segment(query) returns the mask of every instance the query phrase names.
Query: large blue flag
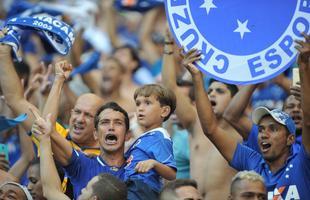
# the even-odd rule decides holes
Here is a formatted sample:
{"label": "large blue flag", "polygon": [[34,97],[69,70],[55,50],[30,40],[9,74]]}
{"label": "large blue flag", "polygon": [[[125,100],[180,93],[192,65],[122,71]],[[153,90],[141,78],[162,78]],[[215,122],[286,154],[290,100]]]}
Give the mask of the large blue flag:
{"label": "large blue flag", "polygon": [[184,46],[186,51],[192,48],[196,48],[202,51],[202,60],[196,63],[201,70],[214,78],[228,83],[241,84],[258,83],[272,78],[280,74],[292,64],[296,58],[297,52],[294,48],[294,39],[303,39],[300,32],[310,33],[310,4],[309,0],[255,0],[251,1],[243,0],[195,0],[191,1],[181,0],[166,0],[166,9],[170,27],[179,45]]}

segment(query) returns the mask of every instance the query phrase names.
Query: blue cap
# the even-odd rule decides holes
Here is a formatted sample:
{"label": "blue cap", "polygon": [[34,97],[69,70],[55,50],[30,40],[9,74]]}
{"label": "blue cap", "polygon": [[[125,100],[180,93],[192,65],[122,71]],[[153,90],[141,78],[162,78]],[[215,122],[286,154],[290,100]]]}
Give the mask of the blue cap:
{"label": "blue cap", "polygon": [[272,111],[265,107],[259,107],[255,109],[252,115],[252,121],[256,124],[258,124],[261,119],[265,116],[268,115],[272,116],[274,120],[275,120],[279,123],[287,127],[287,128],[290,134],[295,134],[296,129],[295,124],[293,120],[290,116],[290,115],[283,111],[279,109],[276,109],[272,110]]}
{"label": "blue cap", "polygon": [[5,130],[13,127],[24,121],[26,118],[27,120],[27,114],[22,114],[20,115],[14,119],[6,118],[5,116],[1,115],[0,116],[0,131],[4,131]]}

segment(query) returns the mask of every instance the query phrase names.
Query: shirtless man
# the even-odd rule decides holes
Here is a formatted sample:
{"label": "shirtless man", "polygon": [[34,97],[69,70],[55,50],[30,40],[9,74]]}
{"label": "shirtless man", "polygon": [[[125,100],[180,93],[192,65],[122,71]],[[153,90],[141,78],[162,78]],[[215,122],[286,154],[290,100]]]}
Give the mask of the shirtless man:
{"label": "shirtless man", "polygon": [[135,110],[135,103],[132,99],[133,96],[130,97],[122,93],[122,87],[124,80],[124,74],[126,70],[124,66],[118,59],[113,57],[110,57],[105,60],[102,68],[96,72],[96,78],[88,75],[84,76],[84,78],[88,79],[87,82],[92,82],[92,89],[95,94],[103,98],[105,102],[113,101],[117,103],[122,107],[129,113],[134,112]]}
{"label": "shirtless man", "polygon": [[[202,194],[204,199],[226,199],[229,193],[230,182],[236,171],[229,167],[229,165],[212,143],[206,138],[200,125],[195,106],[190,102],[189,98],[182,93],[177,86],[176,81],[175,68],[173,52],[173,42],[170,35],[167,33],[165,40],[165,48],[163,60],[163,67],[162,76],[164,85],[175,92],[177,99],[177,104],[176,113],[183,126],[187,128],[191,134],[190,135],[190,150],[191,154],[190,159],[190,163],[191,177],[197,181],[200,193]],[[235,130],[223,121],[222,116],[225,109],[232,97],[237,91],[236,86],[228,85],[217,81],[213,81],[208,89],[208,93],[212,103],[212,107],[217,116],[218,119],[224,127],[232,133],[230,137],[236,137],[236,141],[242,138],[235,132]],[[191,50],[183,60],[184,63],[199,59],[200,55],[194,54]]]}

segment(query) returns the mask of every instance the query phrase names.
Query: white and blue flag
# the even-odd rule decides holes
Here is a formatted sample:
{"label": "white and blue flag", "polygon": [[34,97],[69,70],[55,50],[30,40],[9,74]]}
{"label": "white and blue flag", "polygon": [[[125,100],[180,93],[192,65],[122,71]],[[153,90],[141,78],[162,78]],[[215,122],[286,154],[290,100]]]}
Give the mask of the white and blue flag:
{"label": "white and blue flag", "polygon": [[196,63],[202,71],[216,79],[224,82],[236,84],[246,84],[262,82],[278,75],[290,66],[296,58],[297,52],[294,48],[294,39],[302,39],[301,31],[310,34],[310,0],[254,0],[252,1],[242,0],[167,0],[165,2],[167,15],[171,29],[178,44],[187,51],[192,48],[196,48],[202,52],[202,60]]}

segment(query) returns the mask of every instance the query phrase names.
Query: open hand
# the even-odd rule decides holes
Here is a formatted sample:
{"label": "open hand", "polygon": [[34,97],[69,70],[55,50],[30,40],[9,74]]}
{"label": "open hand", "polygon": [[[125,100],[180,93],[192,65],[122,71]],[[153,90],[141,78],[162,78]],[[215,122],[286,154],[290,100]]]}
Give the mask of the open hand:
{"label": "open hand", "polygon": [[39,89],[40,93],[44,95],[47,95],[51,89],[52,83],[51,78],[52,80],[52,66],[50,63],[46,68],[46,66],[43,61],[42,63],[41,61],[39,69],[31,79],[29,83],[29,85],[26,91],[28,97],[28,93],[32,94],[31,93],[36,90]]}
{"label": "open hand", "polygon": [[180,51],[180,55],[182,58],[182,65],[193,75],[197,74],[201,74],[200,70],[196,67],[193,63],[201,59],[201,53],[196,49],[192,49],[185,54],[183,52],[183,48],[182,48],[178,51]]}
{"label": "open hand", "polygon": [[309,62],[310,56],[310,35],[307,35],[304,33],[301,34],[304,36],[305,41],[299,40],[294,41],[299,45],[296,45],[295,48],[299,51],[298,64],[304,63],[308,64],[310,61]]}
{"label": "open hand", "polygon": [[153,168],[154,168],[157,162],[156,160],[150,159],[148,160],[141,161],[136,165],[135,170],[140,173],[145,173],[152,169]]}

